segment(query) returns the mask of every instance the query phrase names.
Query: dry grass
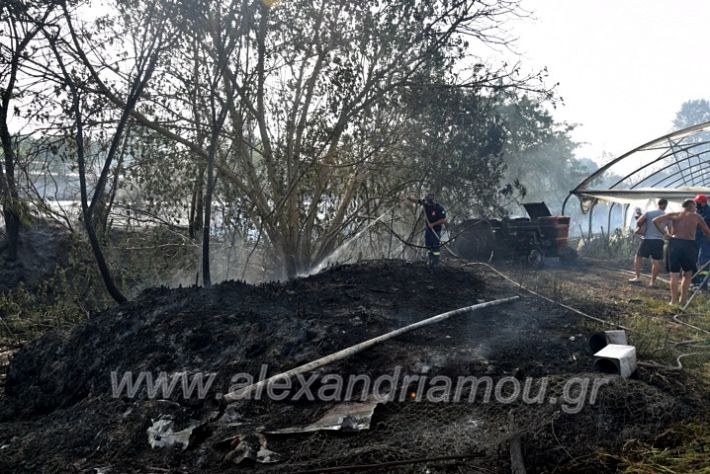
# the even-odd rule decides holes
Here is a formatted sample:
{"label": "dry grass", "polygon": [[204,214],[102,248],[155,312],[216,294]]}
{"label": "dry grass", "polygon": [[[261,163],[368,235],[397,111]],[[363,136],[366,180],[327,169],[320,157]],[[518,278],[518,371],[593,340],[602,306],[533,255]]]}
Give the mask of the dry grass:
{"label": "dry grass", "polygon": [[[710,389],[710,298],[707,293],[697,295],[686,312],[681,312],[680,307],[669,307],[666,299],[644,293],[615,306],[618,310],[615,319],[630,329],[629,335],[630,343],[636,346],[639,361],[660,364],[666,368],[643,367],[645,371],[653,373],[650,377],[663,378],[677,384],[682,382],[672,380],[679,370],[672,371],[669,367],[677,367],[679,358],[684,371],[683,386],[679,389],[690,396],[706,400]],[[620,453],[600,452],[599,457],[604,464],[612,463],[616,471],[631,474],[672,473],[710,473],[710,411],[706,409],[700,416],[701,422],[697,417],[681,420],[648,444],[634,439],[628,442]]]}
{"label": "dry grass", "polygon": [[627,442],[620,453],[613,454],[606,452],[599,452],[599,461],[610,467],[613,466],[617,472],[628,474],[647,474],[666,473],[671,474],[710,473],[710,423],[699,421],[687,421],[676,424],[658,436],[652,444],[631,440]]}
{"label": "dry grass", "polygon": [[[660,367],[641,366],[642,378],[656,381],[682,396],[707,402],[710,391],[710,295],[700,292],[686,311],[667,305],[667,288],[653,290],[641,285],[632,285],[627,282],[629,276],[618,270],[619,262],[615,260],[576,269],[550,268],[540,272],[519,271],[514,277],[538,292],[615,325],[622,325],[628,329],[629,342],[636,347],[640,364],[655,364]],[[692,417],[681,420],[650,441],[629,440],[620,452],[599,451],[596,459],[607,469],[632,474],[671,473],[710,473],[710,409],[705,402],[706,408]],[[611,328],[592,320],[579,317],[579,327],[589,333]],[[679,357],[683,370],[677,370]]]}

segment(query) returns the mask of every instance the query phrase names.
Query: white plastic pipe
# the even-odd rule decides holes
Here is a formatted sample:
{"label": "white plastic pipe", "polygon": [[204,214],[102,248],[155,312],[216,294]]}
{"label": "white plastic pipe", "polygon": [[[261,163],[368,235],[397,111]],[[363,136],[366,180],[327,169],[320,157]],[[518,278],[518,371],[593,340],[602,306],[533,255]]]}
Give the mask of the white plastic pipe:
{"label": "white plastic pipe", "polygon": [[515,301],[520,297],[514,296],[486,302],[461,308],[440,314],[365,341],[289,370],[235,391],[227,393],[223,398],[228,402],[247,398],[256,390],[277,380],[284,380],[297,375],[306,373],[321,367],[346,358],[382,342],[418,328],[445,320],[455,315]]}

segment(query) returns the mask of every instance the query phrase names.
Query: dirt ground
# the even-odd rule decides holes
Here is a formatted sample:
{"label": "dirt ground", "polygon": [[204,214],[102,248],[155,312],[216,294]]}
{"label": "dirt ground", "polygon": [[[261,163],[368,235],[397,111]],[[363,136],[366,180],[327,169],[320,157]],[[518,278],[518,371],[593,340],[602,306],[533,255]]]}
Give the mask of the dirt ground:
{"label": "dirt ground", "polygon": [[[399,367],[403,375],[513,377],[517,380],[549,378],[553,394],[559,395],[563,382],[576,375],[594,380],[605,375],[593,373],[587,338],[605,327],[522,291],[482,266],[452,261],[438,268],[392,260],[337,267],[306,279],[255,286],[230,281],[211,288],[152,289],[143,293],[138,299],[96,315],[69,333],[50,333],[15,352],[5,380],[5,396],[0,401],[0,472],[291,472],[449,456],[469,458],[418,462],[376,469],[401,472],[510,472],[509,442],[520,437],[528,472],[600,472],[597,449],[617,450],[627,439],[651,439],[675,420],[707,415],[708,398],[684,393],[682,371],[658,379],[651,370],[640,369],[633,379],[609,378],[596,403],[585,405],[578,414],[565,413],[559,403],[447,403],[396,401],[376,406],[370,429],[354,433],[328,432],[288,435],[262,435],[268,431],[311,423],[335,404],[322,402],[249,400],[226,405],[217,395],[228,391],[230,376],[237,373],[257,374],[265,363],[271,376],[369,338],[454,308],[514,295],[521,297],[513,303],[462,315],[390,340],[348,359],[319,370],[316,374],[351,374],[388,375]],[[502,266],[513,278],[600,318],[621,324],[640,293],[649,298],[665,298],[666,288],[650,289],[626,284],[627,276],[608,264],[584,260],[574,267],[549,266],[540,271]],[[216,372],[215,384],[206,398],[150,398],[143,388],[133,397],[111,395],[111,372]],[[159,419],[171,421],[176,431],[195,426],[187,447],[150,448],[147,431]],[[242,441],[248,446],[265,442],[281,459],[277,464],[236,464],[224,458]]]}

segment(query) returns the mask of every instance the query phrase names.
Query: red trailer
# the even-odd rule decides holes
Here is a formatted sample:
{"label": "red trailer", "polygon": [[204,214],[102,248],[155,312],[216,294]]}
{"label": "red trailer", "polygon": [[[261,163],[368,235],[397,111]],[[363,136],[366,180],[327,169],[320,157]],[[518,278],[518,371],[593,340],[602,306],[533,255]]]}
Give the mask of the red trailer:
{"label": "red trailer", "polygon": [[577,258],[577,252],[568,246],[568,239],[570,224],[570,218],[566,216],[552,216],[545,202],[523,203],[529,217],[496,219],[473,219],[465,221],[458,226],[460,233],[453,244],[453,250],[461,257],[474,260],[488,260],[492,259],[521,260],[535,266],[542,264],[545,257],[557,257],[562,261],[571,261]]}

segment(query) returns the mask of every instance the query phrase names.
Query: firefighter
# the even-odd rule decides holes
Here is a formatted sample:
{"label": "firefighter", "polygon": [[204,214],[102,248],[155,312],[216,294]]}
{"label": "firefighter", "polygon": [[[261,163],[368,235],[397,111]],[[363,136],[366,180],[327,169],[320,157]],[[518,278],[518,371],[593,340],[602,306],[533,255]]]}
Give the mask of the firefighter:
{"label": "firefighter", "polygon": [[425,239],[425,244],[428,250],[429,262],[432,266],[437,266],[440,260],[441,248],[441,237],[442,225],[447,222],[446,213],[445,208],[435,201],[435,194],[429,192],[424,199],[420,199],[413,197],[407,197],[409,201],[422,205],[424,207],[426,220]]}

